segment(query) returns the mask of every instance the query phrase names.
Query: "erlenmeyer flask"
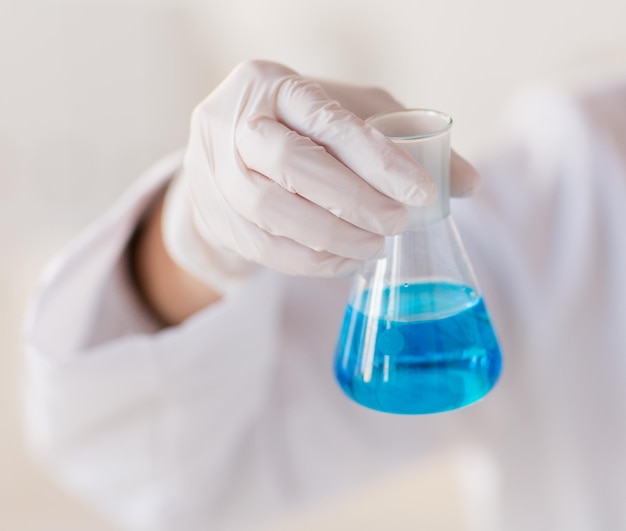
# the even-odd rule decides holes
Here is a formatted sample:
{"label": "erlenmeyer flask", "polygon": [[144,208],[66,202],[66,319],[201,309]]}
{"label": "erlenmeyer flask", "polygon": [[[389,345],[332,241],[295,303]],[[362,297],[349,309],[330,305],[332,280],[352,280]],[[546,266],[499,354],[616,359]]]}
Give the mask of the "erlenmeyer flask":
{"label": "erlenmeyer flask", "polygon": [[365,263],[354,279],[335,354],[335,375],[344,392],[361,405],[384,412],[406,414],[423,414],[447,411],[471,404],[486,395],[495,384],[501,369],[500,349],[477,282],[449,212],[450,117],[435,111],[416,109],[375,116],[369,122],[405,149],[422,164],[435,181],[438,191],[436,203],[423,207],[409,209],[409,223],[404,233],[387,238],[383,257]]}

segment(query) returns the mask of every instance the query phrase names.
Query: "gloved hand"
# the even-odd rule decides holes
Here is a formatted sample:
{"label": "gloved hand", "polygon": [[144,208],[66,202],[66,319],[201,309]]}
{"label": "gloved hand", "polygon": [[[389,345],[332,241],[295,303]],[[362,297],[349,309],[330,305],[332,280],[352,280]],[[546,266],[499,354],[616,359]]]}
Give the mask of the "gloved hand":
{"label": "gloved hand", "polygon": [[193,111],[190,136],[181,172],[172,182],[166,195],[163,222],[163,239],[170,255],[182,267],[217,291],[223,293],[241,281],[257,263],[288,274],[315,276],[332,276],[356,269],[361,261],[374,257],[384,248],[384,236],[400,232],[408,219],[404,204],[420,206],[434,199],[435,188],[428,175],[412,158],[361,119],[375,113],[402,108],[387,92],[376,89],[346,89],[334,84],[325,84],[328,94],[319,83],[304,78],[284,66],[268,62],[256,61],[241,64]]}

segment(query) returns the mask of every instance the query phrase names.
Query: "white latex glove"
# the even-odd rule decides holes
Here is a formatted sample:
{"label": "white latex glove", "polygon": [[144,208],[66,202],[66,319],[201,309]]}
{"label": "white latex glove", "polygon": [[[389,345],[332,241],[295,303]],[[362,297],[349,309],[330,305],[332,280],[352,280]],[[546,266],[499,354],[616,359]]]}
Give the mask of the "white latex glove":
{"label": "white latex glove", "polygon": [[[164,241],[169,253],[178,264],[218,292],[224,293],[247,276],[256,263],[288,274],[314,276],[330,276],[352,271],[364,260],[375,257],[384,247],[384,236],[398,233],[405,226],[407,215],[404,204],[420,206],[434,199],[435,188],[429,177],[417,162],[361,119],[375,113],[402,107],[385,92],[377,89],[354,89],[352,98],[339,85],[327,84],[328,95],[320,83],[306,79],[284,66],[269,62],[256,61],[241,64],[195,109],[192,116],[190,136],[181,172],[171,184],[166,197],[163,224]],[[330,96],[342,99],[343,106]]]}

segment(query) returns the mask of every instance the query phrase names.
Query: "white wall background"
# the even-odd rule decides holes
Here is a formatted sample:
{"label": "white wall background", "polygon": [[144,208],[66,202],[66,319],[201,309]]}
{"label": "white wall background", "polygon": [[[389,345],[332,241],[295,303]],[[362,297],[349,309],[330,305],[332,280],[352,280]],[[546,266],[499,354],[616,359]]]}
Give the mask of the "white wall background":
{"label": "white wall background", "polygon": [[102,530],[111,528],[60,491],[27,457],[21,440],[19,406],[20,328],[27,299],[41,266],[84,225],[103,211],[146,166],[167,152],[184,144],[190,110],[238,61],[258,57],[280,61],[303,73],[385,86],[407,105],[440,108],[456,118],[454,137],[457,149],[471,158],[487,148],[498,138],[497,124],[506,102],[520,85],[537,80],[562,82],[582,67],[602,63],[626,65],[626,3],[622,0],[528,0],[516,2],[497,0],[318,0],[305,2],[294,0],[72,0],[0,0],[0,367],[0,528],[21,530]]}

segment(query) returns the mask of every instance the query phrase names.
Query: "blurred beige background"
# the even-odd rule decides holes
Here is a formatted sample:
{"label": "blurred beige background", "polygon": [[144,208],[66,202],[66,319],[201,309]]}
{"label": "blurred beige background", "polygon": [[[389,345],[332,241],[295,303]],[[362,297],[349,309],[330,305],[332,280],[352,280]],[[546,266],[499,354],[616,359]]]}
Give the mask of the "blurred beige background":
{"label": "blurred beige background", "polygon": [[[385,86],[407,105],[440,108],[455,117],[454,143],[459,151],[474,158],[498,139],[497,126],[506,102],[519,87],[534,80],[568,81],[593,64],[626,64],[626,3],[620,0],[527,0],[519,3],[496,0],[384,0],[318,0],[314,2],[246,0],[130,0],[106,1],[0,0],[0,238],[2,257],[0,268],[0,528],[23,531],[113,530],[112,526],[60,490],[28,457],[21,436],[20,403],[20,331],[27,302],[40,270],[52,255],[109,205],[141,171],[165,153],[184,145],[190,109],[241,60],[258,57],[281,61],[306,74]],[[423,476],[440,478],[436,492],[455,492],[458,472],[443,474],[457,459],[444,456],[439,463],[416,463]],[[432,529],[460,529],[455,512],[435,505]],[[335,506],[327,515],[310,516],[319,528],[351,528]],[[385,484],[385,492],[400,493],[410,487],[407,478],[397,478]],[[366,487],[362,496],[380,499],[374,487]],[[403,510],[402,494],[389,497]]]}

